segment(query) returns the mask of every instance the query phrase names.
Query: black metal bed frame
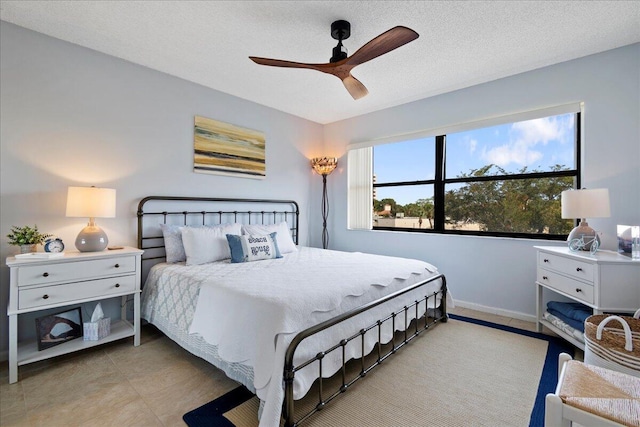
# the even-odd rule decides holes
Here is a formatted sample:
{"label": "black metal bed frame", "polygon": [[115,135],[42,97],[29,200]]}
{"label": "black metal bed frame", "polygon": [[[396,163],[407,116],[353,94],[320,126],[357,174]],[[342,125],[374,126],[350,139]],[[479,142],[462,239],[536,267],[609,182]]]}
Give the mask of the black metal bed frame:
{"label": "black metal bed frame", "polygon": [[[283,404],[283,418],[286,427],[297,427],[315,413],[321,410],[328,404],[392,355],[426,330],[438,323],[447,321],[446,297],[447,293],[446,278],[442,273],[428,279],[349,311],[299,332],[286,350],[283,377],[285,396]],[[201,218],[198,225],[221,224],[227,218],[233,218],[233,222],[245,220],[251,225],[252,218],[259,218],[261,224],[275,224],[280,219],[289,223],[294,241],[298,245],[299,233],[299,208],[297,202],[290,200],[247,199],[173,196],[150,196],[142,199],[138,205],[138,248],[145,250],[141,261],[161,261],[166,256],[156,254],[164,249],[163,235],[146,235],[143,220],[144,216],[154,216],[162,218],[163,223],[167,224],[167,218],[182,217],[182,225],[193,224],[193,217]],[[309,359],[295,366],[293,361],[296,350],[302,341],[329,328],[394,299],[425,286],[436,280],[441,280],[441,288],[422,297],[383,318],[378,320]],[[296,372],[318,361],[318,403],[296,421],[294,417],[294,407],[293,384]],[[182,210],[170,211],[164,210],[145,212],[144,207],[148,202],[189,203],[226,203],[242,205],[258,205],[286,206],[281,210]],[[342,351],[342,366],[340,370],[341,386],[326,397],[323,385],[323,358],[334,351]],[[360,372],[353,378],[347,379],[345,347],[352,341],[359,338],[361,342]],[[365,334],[377,329],[376,358],[370,363],[365,362]],[[391,322],[392,339],[386,343],[382,342],[382,326],[387,322]],[[396,334],[396,319],[398,315],[404,315],[404,329],[400,335]],[[383,346],[391,345],[387,352],[383,352]],[[419,316],[421,304],[424,308],[424,314]],[[146,255],[149,249],[157,253]],[[213,222],[207,222],[207,218],[213,219]],[[437,305],[439,295],[440,305]],[[429,306],[430,301],[434,304]]]}
{"label": "black metal bed frame", "polygon": [[[144,216],[154,216],[162,219],[162,223],[167,224],[167,218],[177,217],[182,218],[182,225],[195,224],[203,225],[220,224],[227,220],[231,222],[241,222],[247,224],[252,224],[252,220],[259,220],[259,224],[274,224],[281,220],[290,224],[293,241],[297,245],[299,241],[299,207],[297,202],[290,200],[248,199],[199,197],[172,196],[149,196],[144,198],[139,202],[137,211],[138,225],[138,234],[137,241],[139,249],[146,250],[142,257],[142,261],[161,260],[166,258],[163,252],[165,247],[162,234],[159,229],[153,231],[151,236],[145,234],[144,221]],[[283,208],[266,211],[262,210],[240,210],[236,209],[216,210],[201,209],[197,210],[182,210],[170,211],[164,210],[145,212],[144,205],[151,202],[175,202],[179,207],[181,203],[193,203],[204,206],[211,203],[223,204],[224,203],[248,206],[255,204],[278,206],[283,206]],[[154,255],[147,255],[149,250],[155,251]],[[200,218],[198,222],[194,224],[194,218]]]}
{"label": "black metal bed frame", "polygon": [[[424,331],[438,323],[447,321],[446,306],[446,280],[444,274],[439,274],[426,280],[349,311],[305,330],[297,334],[287,349],[285,356],[284,374],[285,394],[283,413],[286,427],[294,427],[298,426],[312,415],[321,410],[330,402],[358,381],[363,378],[372,370]],[[378,320],[329,348],[316,354],[316,356],[294,367],[293,359],[296,349],[303,340],[351,318],[400,296],[424,286],[438,279],[442,279],[442,285],[440,289],[421,298],[382,319]],[[318,360],[318,402],[315,407],[295,421],[294,415],[293,383],[296,371],[300,370]],[[342,366],[340,371],[341,383],[339,388],[324,399],[322,359],[328,354],[341,349],[342,359]],[[348,381],[346,374],[346,365],[345,348],[348,343],[360,337],[361,342],[360,373]],[[372,329],[377,329],[378,338],[375,345],[377,356],[372,363],[366,363],[365,344],[365,334]],[[390,320],[392,324],[391,348],[383,355],[382,348],[382,325]],[[404,314],[404,323],[405,327],[402,339],[396,344],[396,317],[400,314]],[[419,316],[419,306],[424,302],[425,312],[423,316]],[[429,299],[433,300],[432,317],[429,316]],[[409,318],[409,312],[415,308],[415,317]],[[441,303],[438,308],[437,304],[437,295],[441,295]],[[413,323],[413,333],[407,333]],[[425,324],[419,324],[422,317]]]}

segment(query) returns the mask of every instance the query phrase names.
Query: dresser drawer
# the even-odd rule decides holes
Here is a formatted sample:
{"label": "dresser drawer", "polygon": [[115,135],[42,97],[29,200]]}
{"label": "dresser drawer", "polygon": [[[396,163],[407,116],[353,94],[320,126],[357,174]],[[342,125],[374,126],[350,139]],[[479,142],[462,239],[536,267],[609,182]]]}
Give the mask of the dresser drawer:
{"label": "dresser drawer", "polygon": [[71,282],[119,274],[123,274],[135,272],[136,268],[136,258],[133,256],[124,256],[105,259],[101,259],[78,262],[51,263],[31,266],[22,266],[18,268],[17,286],[32,285],[66,282]]}
{"label": "dresser drawer", "polygon": [[136,275],[93,280],[81,282],[24,289],[19,290],[18,301],[19,310],[48,305],[52,305],[95,297],[103,297],[108,298],[110,294],[118,294],[129,291],[132,292],[136,290]]}
{"label": "dresser drawer", "polygon": [[575,259],[572,259],[548,253],[540,252],[538,258],[538,267],[544,269],[551,270],[585,281],[593,283],[594,281],[594,268],[593,264]]}
{"label": "dresser drawer", "polygon": [[594,287],[586,283],[575,280],[548,270],[538,268],[537,273],[537,280],[538,282],[556,290],[560,291],[576,299],[592,304],[594,303]]}

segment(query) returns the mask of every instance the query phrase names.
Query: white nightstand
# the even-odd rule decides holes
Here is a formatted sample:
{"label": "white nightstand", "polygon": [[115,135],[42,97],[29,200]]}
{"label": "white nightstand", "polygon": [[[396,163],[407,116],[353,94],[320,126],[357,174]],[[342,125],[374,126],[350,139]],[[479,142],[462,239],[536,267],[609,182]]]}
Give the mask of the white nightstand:
{"label": "white nightstand", "polygon": [[543,290],[547,289],[581,303],[592,308],[595,315],[605,312],[633,312],[640,307],[640,262],[636,261],[612,251],[601,250],[592,255],[587,251],[572,252],[568,247],[556,247],[534,246],[537,250],[537,276],[536,280],[537,320],[537,330],[541,333],[543,325],[584,351],[584,344],[553,325],[543,318],[544,311]]}
{"label": "white nightstand", "polygon": [[[64,257],[48,259],[18,259],[14,257],[7,258],[6,263],[10,269],[10,286],[9,301],[7,313],[9,318],[9,383],[15,383],[18,379],[18,366],[27,364],[128,337],[133,336],[135,347],[140,344],[140,296],[141,260],[142,250],[127,247],[119,250],[107,250],[99,252],[66,252]],[[122,296],[121,319],[112,322],[110,335],[98,341],[86,341],[76,339],[38,352],[36,340],[18,343],[18,316],[21,314],[105,299]],[[126,318],[126,299],[133,294],[133,325]]]}

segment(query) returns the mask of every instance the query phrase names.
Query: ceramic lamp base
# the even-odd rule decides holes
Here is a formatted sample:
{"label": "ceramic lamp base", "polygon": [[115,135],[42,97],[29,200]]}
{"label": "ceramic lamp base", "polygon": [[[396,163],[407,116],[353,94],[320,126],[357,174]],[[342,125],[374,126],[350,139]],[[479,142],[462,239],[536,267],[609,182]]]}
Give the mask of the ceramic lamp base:
{"label": "ceramic lamp base", "polygon": [[573,240],[583,238],[585,244],[579,247],[579,250],[587,251],[591,251],[592,242],[594,238],[599,244],[600,240],[595,230],[589,226],[585,220],[582,220],[579,225],[572,230],[567,238],[567,242],[571,242]]}
{"label": "ceramic lamp base", "polygon": [[106,234],[100,227],[88,225],[78,234],[75,243],[76,248],[81,252],[93,252],[105,250],[108,244],[108,239]]}

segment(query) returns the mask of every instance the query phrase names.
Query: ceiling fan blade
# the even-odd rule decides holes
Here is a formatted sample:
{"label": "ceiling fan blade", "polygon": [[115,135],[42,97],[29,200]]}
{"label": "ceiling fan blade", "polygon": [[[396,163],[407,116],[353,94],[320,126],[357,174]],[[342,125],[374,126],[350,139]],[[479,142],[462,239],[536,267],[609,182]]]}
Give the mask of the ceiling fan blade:
{"label": "ceiling fan blade", "polygon": [[353,67],[371,60],[406,44],[414,40],[419,37],[418,33],[409,28],[402,26],[396,26],[374,38],[359,49],[351,56],[334,62],[319,64],[303,63],[291,61],[250,56],[249,58],[257,64],[277,67],[310,69],[333,75],[341,79],[346,89],[355,100],[359,99],[367,95],[368,91],[362,83],[351,75],[350,71]]}
{"label": "ceiling fan blade", "polygon": [[359,99],[367,95],[368,91],[364,85],[358,80],[350,74],[342,80],[344,85],[354,99],[355,100]]}
{"label": "ceiling fan blade", "polygon": [[290,68],[304,68],[318,70],[318,65],[324,65],[322,64],[314,64],[302,63],[290,61],[258,57],[250,56],[249,58],[254,62],[260,65],[265,65],[270,66]]}
{"label": "ceiling fan blade", "polygon": [[420,37],[414,30],[403,26],[397,26],[376,37],[364,45],[345,61],[347,65],[355,66],[364,63],[404,45]]}

